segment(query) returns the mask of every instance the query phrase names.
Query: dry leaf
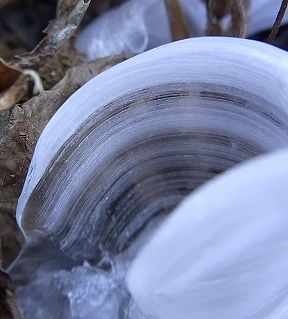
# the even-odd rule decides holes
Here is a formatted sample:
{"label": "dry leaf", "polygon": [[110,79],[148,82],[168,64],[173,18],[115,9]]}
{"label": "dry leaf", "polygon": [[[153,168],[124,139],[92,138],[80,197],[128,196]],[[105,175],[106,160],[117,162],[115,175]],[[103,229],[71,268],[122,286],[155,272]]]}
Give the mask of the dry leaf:
{"label": "dry leaf", "polygon": [[45,58],[45,62],[39,66],[38,71],[42,79],[45,90],[50,90],[64,77],[66,73],[70,68],[80,64],[84,62],[82,55],[78,53],[75,48],[73,40],[69,38],[69,40],[65,42],[59,50],[54,54]]}
{"label": "dry leaf", "polygon": [[2,94],[0,96],[0,111],[10,110],[12,108],[20,101],[22,100],[27,93],[29,89],[29,84],[30,80],[28,76],[22,74],[14,84]]}
{"label": "dry leaf", "polygon": [[16,67],[7,64],[4,60],[0,58],[0,111],[4,111],[9,110],[13,107],[26,96],[28,98],[32,97],[27,95],[29,91],[29,86],[30,82],[33,82],[33,96],[38,94],[43,91],[42,82],[37,72],[30,69],[22,70]]}
{"label": "dry leaf", "polygon": [[21,74],[22,73],[19,69],[12,66],[7,63],[1,58],[0,59],[0,95],[4,91],[11,87],[17,80]]}
{"label": "dry leaf", "polygon": [[26,95],[28,91],[29,81],[28,77],[18,68],[10,65],[0,58],[0,111],[9,110]]}

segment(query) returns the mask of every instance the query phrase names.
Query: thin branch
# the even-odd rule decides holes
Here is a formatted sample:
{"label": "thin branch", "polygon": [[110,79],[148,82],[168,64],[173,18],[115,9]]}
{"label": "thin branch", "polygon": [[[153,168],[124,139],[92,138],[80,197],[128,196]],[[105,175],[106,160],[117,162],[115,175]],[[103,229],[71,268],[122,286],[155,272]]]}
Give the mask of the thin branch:
{"label": "thin branch", "polygon": [[206,35],[220,35],[222,31],[221,28],[221,26],[219,20],[216,16],[215,11],[215,1],[213,0],[208,0],[206,1],[207,15],[207,24]]}
{"label": "thin branch", "polygon": [[248,17],[247,10],[242,0],[232,0],[231,3],[231,11],[232,27],[231,25],[233,36],[241,38],[245,38],[246,34],[248,21]]}
{"label": "thin branch", "polygon": [[59,16],[54,19],[43,32],[47,34],[34,49],[30,52],[20,56],[18,56],[12,61],[14,65],[16,65],[22,68],[31,68],[31,66],[40,65],[47,56],[52,55],[70,38],[77,29],[91,1],[92,0],[74,0],[69,2],[70,5],[66,7],[68,11],[61,11],[62,15]]}
{"label": "thin branch", "polygon": [[212,22],[214,19],[214,13],[213,4],[214,0],[207,0],[207,10],[208,24],[212,23]]}
{"label": "thin branch", "polygon": [[288,4],[288,0],[282,0],[281,6],[279,10],[278,14],[271,31],[266,41],[269,43],[273,43],[279,31],[280,26],[286,11]]}
{"label": "thin branch", "polygon": [[182,13],[180,5],[179,0],[165,0],[166,8],[169,17],[170,25],[173,41],[184,39],[189,37],[189,32],[185,22],[184,17]]}

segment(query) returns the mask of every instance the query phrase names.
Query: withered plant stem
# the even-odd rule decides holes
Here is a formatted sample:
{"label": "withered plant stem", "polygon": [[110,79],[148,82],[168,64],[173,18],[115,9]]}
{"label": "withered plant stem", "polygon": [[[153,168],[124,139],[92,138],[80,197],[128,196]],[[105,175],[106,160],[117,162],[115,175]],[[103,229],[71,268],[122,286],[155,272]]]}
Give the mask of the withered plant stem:
{"label": "withered plant stem", "polygon": [[288,5],[288,0],[282,0],[282,1],[278,14],[271,31],[266,41],[269,43],[273,43],[279,31],[279,29]]}
{"label": "withered plant stem", "polygon": [[241,38],[245,38],[246,34],[247,26],[247,10],[244,5],[243,0],[231,0],[231,13],[232,25],[231,27],[233,36]]}

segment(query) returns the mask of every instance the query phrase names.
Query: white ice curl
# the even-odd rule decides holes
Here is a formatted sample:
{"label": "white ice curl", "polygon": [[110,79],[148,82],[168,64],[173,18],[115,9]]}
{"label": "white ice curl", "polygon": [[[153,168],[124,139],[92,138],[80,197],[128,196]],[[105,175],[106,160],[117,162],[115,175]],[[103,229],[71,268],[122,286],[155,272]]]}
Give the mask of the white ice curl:
{"label": "white ice curl", "polygon": [[172,214],[156,233],[152,239],[141,251],[131,267],[128,277],[128,286],[133,296],[142,310],[149,318],[166,319],[210,319],[214,318],[233,319],[283,319],[288,317],[288,277],[286,276],[288,264],[288,207],[287,203],[288,175],[288,149],[263,156],[240,165],[212,180],[188,197]]}

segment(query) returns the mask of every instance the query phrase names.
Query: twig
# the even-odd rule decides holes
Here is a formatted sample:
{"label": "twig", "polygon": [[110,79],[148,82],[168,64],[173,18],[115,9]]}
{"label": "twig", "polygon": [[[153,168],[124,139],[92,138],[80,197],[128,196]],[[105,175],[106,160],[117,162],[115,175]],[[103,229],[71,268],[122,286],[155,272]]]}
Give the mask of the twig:
{"label": "twig", "polygon": [[212,13],[214,13],[213,6],[213,0],[208,0],[206,5],[207,7],[207,11],[208,25],[213,23],[214,18],[214,14]]}
{"label": "twig", "polygon": [[63,44],[66,41],[70,38],[77,29],[89,5],[91,0],[76,0],[72,2],[73,5],[69,6],[69,11],[62,12],[62,14],[52,21],[44,31],[47,35],[40,42],[32,51],[26,54],[17,57],[13,60],[13,64],[18,66],[22,68],[31,68],[31,66],[39,65],[43,63],[43,59],[54,54]]}
{"label": "twig", "polygon": [[33,95],[37,95],[43,92],[44,91],[43,84],[42,80],[38,72],[32,69],[24,69],[23,72],[23,74],[30,76],[30,77],[33,81]]}
{"label": "twig", "polygon": [[165,0],[166,9],[169,17],[171,30],[173,41],[184,39],[189,37],[189,32],[184,20],[184,19],[179,2],[179,0]]}
{"label": "twig", "polygon": [[231,15],[232,23],[231,27],[233,36],[241,38],[245,38],[247,29],[248,20],[247,11],[242,0],[232,0],[231,3]]}
{"label": "twig", "polygon": [[282,0],[281,6],[277,15],[277,17],[275,21],[271,31],[269,35],[266,40],[266,42],[271,43],[273,43],[279,31],[279,29],[288,5],[288,0]]}
{"label": "twig", "polygon": [[215,11],[214,4],[214,0],[208,0],[206,1],[207,15],[207,23],[206,34],[209,35],[217,35],[221,34],[222,31],[221,28],[219,21],[216,16]]}

